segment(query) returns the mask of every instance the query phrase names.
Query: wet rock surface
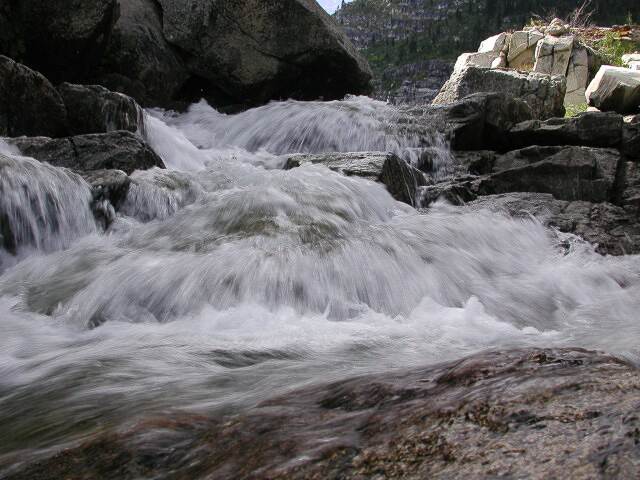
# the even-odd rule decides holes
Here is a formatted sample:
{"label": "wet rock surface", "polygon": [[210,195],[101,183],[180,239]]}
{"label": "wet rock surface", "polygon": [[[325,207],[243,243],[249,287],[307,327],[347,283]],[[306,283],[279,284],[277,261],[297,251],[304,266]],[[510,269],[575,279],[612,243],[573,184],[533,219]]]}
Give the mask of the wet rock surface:
{"label": "wet rock surface", "polygon": [[356,176],[383,183],[391,195],[398,200],[411,205],[415,205],[418,187],[425,185],[425,179],[422,173],[392,153],[376,152],[360,152],[356,153],[345,153],[309,155],[294,155],[288,158],[284,166],[286,170],[298,167],[306,163],[321,164],[333,170],[349,176]]}
{"label": "wet rock surface", "polygon": [[63,102],[59,95],[48,80],[40,74],[6,57],[0,55],[0,136],[44,135],[55,137],[67,135],[68,131],[66,110]]}
{"label": "wet rock surface", "polygon": [[135,132],[144,128],[143,119],[143,112],[133,99],[122,94],[112,92],[103,87],[95,85],[78,85],[63,83],[58,89],[67,110],[69,121],[69,127],[72,135],[78,135],[98,133],[105,133],[120,130]]}
{"label": "wet rock surface", "polygon": [[103,134],[80,135],[61,139],[53,139],[45,137],[21,138],[12,139],[11,144],[19,148],[23,154],[55,166],[64,167],[77,171],[91,171],[105,169],[115,169],[130,173],[136,170],[143,170],[155,167],[164,168],[164,162],[147,144],[131,132],[123,131],[117,131]]}
{"label": "wet rock surface", "polygon": [[538,478],[569,477],[578,479],[633,478],[640,467],[640,418],[637,414],[640,397],[640,374],[629,364],[607,355],[579,349],[521,349],[477,354],[455,362],[402,372],[366,376],[300,390],[266,402],[246,413],[231,417],[209,418],[187,414],[149,421],[124,434],[104,434],[79,446],[27,466],[7,479],[76,478],[274,478]]}

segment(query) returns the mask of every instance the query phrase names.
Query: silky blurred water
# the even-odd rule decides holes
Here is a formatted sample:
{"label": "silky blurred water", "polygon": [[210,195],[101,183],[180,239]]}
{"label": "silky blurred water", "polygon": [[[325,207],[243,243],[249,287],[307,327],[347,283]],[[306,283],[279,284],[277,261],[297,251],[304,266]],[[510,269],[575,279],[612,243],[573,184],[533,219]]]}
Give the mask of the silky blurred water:
{"label": "silky blurred water", "polygon": [[554,233],[533,220],[513,219],[489,212],[473,212],[439,203],[424,214],[394,200],[380,184],[335,173],[317,164],[286,171],[280,170],[285,153],[307,152],[389,150],[414,163],[425,146],[442,150],[442,165],[449,156],[445,141],[423,127],[428,122],[369,98],[351,98],[341,102],[278,102],[230,117],[200,102],[184,114],[150,111],[146,123],[146,137],[170,169],[133,173],[131,190],[116,221],[103,233],[91,219],[89,187],[76,174],[35,162],[0,144],[2,222],[10,222],[9,211],[24,225],[17,251],[2,250],[0,285],[0,469],[104,431],[127,428],[144,418],[184,410],[200,413],[237,412],[304,385],[327,382],[360,374],[427,365],[482,350],[510,346],[575,346],[599,349],[640,363],[640,256],[606,257],[597,255],[587,243]]}

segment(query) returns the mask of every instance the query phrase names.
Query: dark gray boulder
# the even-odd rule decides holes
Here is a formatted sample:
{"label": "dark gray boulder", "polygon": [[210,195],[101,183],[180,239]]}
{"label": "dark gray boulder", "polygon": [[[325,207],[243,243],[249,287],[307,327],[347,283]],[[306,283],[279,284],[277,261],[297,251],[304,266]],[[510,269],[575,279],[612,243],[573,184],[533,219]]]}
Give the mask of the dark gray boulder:
{"label": "dark gray boulder", "polygon": [[566,78],[562,76],[555,76],[534,72],[527,72],[509,69],[495,69],[470,66],[455,72],[445,84],[438,95],[433,101],[431,105],[445,105],[454,103],[473,93],[484,92],[494,92],[511,95],[522,100],[530,106],[536,118],[544,120],[553,117],[563,117],[565,113],[563,102],[566,90]]}
{"label": "dark gray boulder", "polygon": [[7,136],[12,137],[25,135],[30,136],[43,135],[53,137],[68,135],[67,114],[63,101],[59,95],[48,80],[40,74],[4,56],[0,56],[0,136]]}
{"label": "dark gray boulder", "polygon": [[620,146],[620,150],[626,158],[633,161],[640,162],[640,115],[634,117],[628,122],[624,122],[622,133],[622,141]]}
{"label": "dark gray boulder", "polygon": [[128,175],[124,172],[120,170],[97,170],[93,171],[80,172],[80,174],[91,187],[92,191],[92,209],[98,223],[105,229],[114,221],[117,212],[124,202],[131,186],[131,181]]}
{"label": "dark gray boulder", "polygon": [[290,392],[237,415],[217,415],[212,418],[186,413],[149,419],[126,432],[102,432],[81,445],[25,465],[11,476],[16,480],[35,480],[57,478],[129,479],[166,477],[169,468],[173,478],[258,479],[408,479],[569,478],[578,480],[637,477],[640,460],[640,418],[637,413],[640,396],[640,374],[632,365],[608,355],[579,349],[526,349],[486,352],[440,365],[358,377]]}
{"label": "dark gray boulder", "polygon": [[321,164],[334,171],[342,173],[348,176],[357,176],[379,182],[384,184],[391,195],[396,199],[415,207],[419,186],[425,186],[426,182],[423,174],[392,153],[378,152],[359,152],[357,153],[301,154],[292,156],[287,159],[283,169],[287,170],[298,167],[306,163]]}
{"label": "dark gray boulder", "polygon": [[497,155],[496,152],[488,150],[479,150],[477,151],[453,151],[453,155],[456,169],[464,173],[469,173],[473,175],[483,175],[490,174],[494,167]]}
{"label": "dark gray boulder", "polygon": [[494,168],[494,174],[480,183],[479,193],[483,195],[513,192],[526,192],[549,193],[559,200],[584,200],[594,202],[613,201],[614,189],[620,155],[618,151],[611,149],[598,149],[587,147],[539,147],[535,146],[510,152],[497,159]]}
{"label": "dark gray boulder", "polygon": [[546,225],[556,228],[562,232],[575,234],[596,245],[598,253],[616,255],[640,253],[640,223],[637,216],[609,203],[594,203],[582,201],[570,202],[556,199],[550,194],[514,192],[500,195],[482,196],[467,204],[466,208],[477,210],[488,210],[505,213],[513,217],[529,218],[533,216]]}
{"label": "dark gray boulder", "polygon": [[619,185],[620,189],[618,203],[622,206],[629,212],[635,215],[640,223],[640,163],[634,162],[624,162],[620,171],[620,176]]}
{"label": "dark gray boulder", "polygon": [[520,148],[531,145],[575,145],[607,148],[618,146],[622,140],[623,122],[622,116],[615,113],[593,112],[585,112],[570,118],[553,118],[545,121],[531,120],[516,125],[507,133],[507,140],[511,148]]}
{"label": "dark gray boulder", "polygon": [[505,136],[510,129],[515,125],[535,118],[533,110],[523,101],[509,94],[490,92],[482,92],[469,95],[451,104],[434,107],[429,110],[434,114],[433,127],[446,135],[450,140],[452,150],[480,150],[484,149],[501,150],[508,146]]}
{"label": "dark gray boulder", "polygon": [[77,171],[91,171],[107,169],[121,170],[128,174],[136,170],[143,170],[155,167],[164,168],[164,164],[161,158],[143,141],[131,132],[123,131],[109,132],[111,133],[83,135],[59,139],[53,139],[45,137],[23,138],[12,139],[10,143],[18,147],[24,155],[55,166],[65,167]]}
{"label": "dark gray boulder", "polygon": [[[107,74],[117,72],[123,77],[118,79],[124,93],[131,93],[138,101],[152,103],[173,98],[190,76],[186,66],[177,49],[169,44],[163,35],[162,12],[156,0],[120,0],[120,15],[114,27],[102,65],[102,70],[107,73],[99,80],[107,86],[115,85],[116,78]],[[131,89],[137,80],[144,88],[142,92],[136,92]]]}
{"label": "dark gray boulder", "polygon": [[337,99],[349,94],[370,93],[371,72],[366,62],[351,43],[333,18],[320,7],[315,0],[284,0],[278,1],[244,0],[159,0],[163,15],[163,29],[166,40],[186,53],[187,65],[193,77],[185,87],[184,94],[195,100],[208,95],[214,103],[254,105],[281,98],[310,99]]}
{"label": "dark gray boulder", "polygon": [[120,130],[135,132],[144,128],[144,119],[142,110],[133,99],[122,94],[112,92],[101,86],[89,85],[77,85],[64,83],[57,88],[65,105],[68,115],[70,134],[75,135],[98,133],[103,133]]}
{"label": "dark gray boulder", "polygon": [[55,84],[65,80],[77,81],[87,76],[98,63],[104,53],[115,21],[118,15],[118,0],[17,0],[18,17],[22,27],[22,37],[26,48],[25,55],[25,63],[43,74]]}

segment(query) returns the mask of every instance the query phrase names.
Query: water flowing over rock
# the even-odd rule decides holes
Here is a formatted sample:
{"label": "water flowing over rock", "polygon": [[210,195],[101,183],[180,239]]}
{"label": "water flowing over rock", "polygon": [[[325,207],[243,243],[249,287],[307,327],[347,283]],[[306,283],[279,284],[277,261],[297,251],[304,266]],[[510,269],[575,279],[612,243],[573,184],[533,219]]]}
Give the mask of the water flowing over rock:
{"label": "water flowing over rock", "polygon": [[90,171],[104,169],[118,169],[128,173],[141,169],[147,169],[155,167],[164,168],[164,162],[147,144],[131,132],[123,131],[116,131],[111,133],[82,135],[59,139],[53,139],[45,137],[35,137],[31,138],[23,137],[10,140],[10,144],[18,147],[23,154],[52,165],[69,168],[80,171]]}
{"label": "water flowing over rock", "polygon": [[5,57],[0,55],[0,136],[43,135],[55,137],[62,136],[68,133],[67,115],[63,101],[48,80],[38,73]]}
{"label": "water flowing over rock", "polygon": [[288,158],[284,166],[286,170],[298,167],[307,163],[324,165],[330,169],[344,174],[348,176],[356,176],[383,183],[391,195],[398,200],[413,206],[417,205],[417,187],[426,185],[424,176],[420,171],[409,165],[394,154],[381,152],[363,152],[361,153],[311,155],[296,155]]}
{"label": "water flowing over rock", "polygon": [[211,85],[206,88],[218,92],[213,97],[216,103],[257,104],[280,98],[315,99],[322,97],[326,99],[339,99],[348,94],[365,94],[370,92],[371,72],[367,64],[335,22],[314,0],[288,0],[280,2],[209,0],[191,0],[187,2],[174,0],[159,0],[163,13],[163,30],[167,40],[189,54],[186,67],[196,77],[186,89],[192,88],[193,101],[200,98],[202,81],[197,82],[198,78],[206,80]]}
{"label": "water flowing over rock", "polygon": [[144,131],[144,116],[141,109],[134,100],[124,95],[112,92],[101,86],[77,85],[63,83],[58,89],[66,108],[69,120],[69,127],[71,135],[78,135],[98,133],[105,133],[120,130],[126,130],[131,132]]}
{"label": "water flowing over rock", "polygon": [[542,120],[554,117],[563,117],[565,112],[563,104],[566,88],[566,78],[559,76],[553,76],[532,72],[524,72],[513,70],[490,69],[468,66],[452,75],[432,103],[434,105],[444,105],[456,102],[471,94],[481,92],[496,92],[507,93],[521,99],[530,106],[537,118]]}
{"label": "water flowing over rock", "polygon": [[84,472],[96,479],[149,477],[302,479],[315,478],[475,478],[517,475],[530,478],[564,477],[570,470],[572,479],[633,477],[637,471],[639,425],[636,410],[640,379],[637,371],[626,362],[598,353],[577,349],[522,349],[479,354],[456,362],[384,375],[372,375],[291,392],[263,403],[241,416],[207,419],[188,414],[150,420],[125,433],[106,435],[26,468],[13,477],[17,480],[75,476],[77,465],[83,465]]}

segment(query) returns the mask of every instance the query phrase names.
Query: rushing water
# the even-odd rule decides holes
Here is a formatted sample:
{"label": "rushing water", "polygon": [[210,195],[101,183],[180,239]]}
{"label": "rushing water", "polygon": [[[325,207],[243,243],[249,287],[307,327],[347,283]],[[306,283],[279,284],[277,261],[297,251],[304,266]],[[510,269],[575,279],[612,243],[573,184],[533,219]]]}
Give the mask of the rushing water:
{"label": "rushing water", "polygon": [[100,232],[91,219],[89,187],[76,174],[37,163],[0,144],[0,211],[4,224],[19,225],[18,248],[2,252],[0,283],[0,470],[103,431],[128,428],[142,419],[182,410],[206,414],[216,411],[237,412],[296,387],[367,373],[428,364],[493,347],[566,345],[598,348],[640,363],[640,257],[599,257],[586,243],[574,240],[569,252],[559,246],[559,235],[534,222],[438,204],[424,215],[392,199],[381,184],[342,176],[314,164],[287,171],[279,170],[286,152],[389,150],[417,163],[422,147],[441,149],[443,165],[449,157],[444,142],[393,108],[361,97],[339,102],[315,103],[279,102],[234,116],[221,115],[203,103],[183,115],[150,111],[145,135],[170,169],[134,173],[132,188],[119,216],[106,232]]}

